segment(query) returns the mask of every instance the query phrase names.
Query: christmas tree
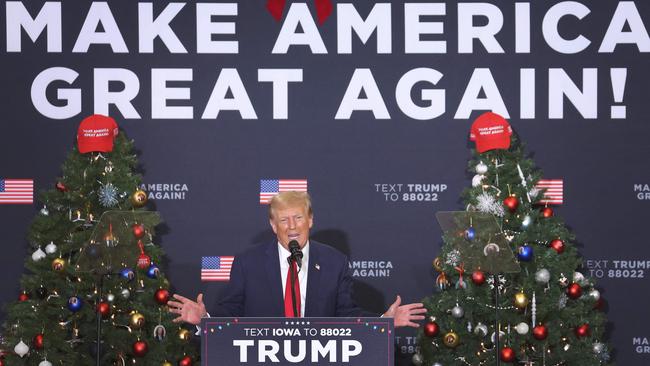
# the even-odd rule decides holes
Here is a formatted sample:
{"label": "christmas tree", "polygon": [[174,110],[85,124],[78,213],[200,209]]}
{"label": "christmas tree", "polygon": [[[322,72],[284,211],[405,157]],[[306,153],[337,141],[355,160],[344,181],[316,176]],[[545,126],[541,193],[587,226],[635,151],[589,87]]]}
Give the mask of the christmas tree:
{"label": "christmas tree", "polygon": [[26,271],[21,280],[22,292],[16,302],[7,306],[7,317],[3,332],[1,365],[96,365],[98,327],[101,326],[100,363],[106,365],[142,364],[153,365],[191,365],[198,355],[196,344],[190,342],[191,331],[174,324],[165,306],[170,296],[169,283],[162,272],[164,251],[153,243],[154,227],[159,221],[157,213],[146,210],[146,192],[139,190],[142,178],[135,172],[138,162],[133,150],[133,141],[129,141],[123,132],[117,133],[117,126],[111,118],[96,115],[86,118],[80,127],[77,144],[62,166],[62,175],[54,188],[39,195],[43,206],[34,219],[28,234],[33,253],[25,261]]}
{"label": "christmas tree", "polygon": [[[428,318],[418,335],[419,352],[412,359],[416,365],[477,365],[516,364],[547,366],[569,365],[573,366],[609,364],[609,349],[603,341],[606,319],[602,311],[602,300],[593,280],[580,273],[581,259],[575,245],[575,238],[548,204],[552,200],[540,180],[543,174],[525,154],[524,149],[504,118],[489,112],[480,116],[472,126],[471,139],[476,142],[476,150],[467,168],[473,176],[472,187],[463,191],[464,211],[449,215],[457,229],[444,232],[441,254],[434,261],[434,267],[439,273],[436,282],[437,293],[424,300]],[[491,257],[498,258],[507,266],[515,267],[517,271],[479,268],[476,260],[490,265]],[[486,231],[484,222],[472,222],[471,217],[489,216],[498,232]],[[471,257],[472,248],[479,248],[477,257]]]}

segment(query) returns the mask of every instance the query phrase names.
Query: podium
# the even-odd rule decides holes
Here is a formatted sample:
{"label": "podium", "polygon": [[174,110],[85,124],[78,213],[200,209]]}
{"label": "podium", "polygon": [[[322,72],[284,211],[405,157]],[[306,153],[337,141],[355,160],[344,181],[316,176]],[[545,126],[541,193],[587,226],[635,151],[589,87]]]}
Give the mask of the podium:
{"label": "podium", "polygon": [[274,365],[335,365],[344,364],[354,366],[369,366],[394,365],[394,326],[392,318],[359,317],[355,318],[268,318],[204,318],[201,323],[201,357],[203,366],[219,366],[262,365],[270,363]]}

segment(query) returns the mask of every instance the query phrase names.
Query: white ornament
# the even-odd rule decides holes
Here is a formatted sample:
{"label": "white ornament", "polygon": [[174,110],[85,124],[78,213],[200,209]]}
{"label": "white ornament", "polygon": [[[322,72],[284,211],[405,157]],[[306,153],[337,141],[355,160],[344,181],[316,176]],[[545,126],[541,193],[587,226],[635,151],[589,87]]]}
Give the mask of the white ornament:
{"label": "white ornament", "polygon": [[22,358],[23,357],[29,352],[29,347],[21,340],[14,348],[14,352]]}
{"label": "white ornament", "polygon": [[[496,343],[496,332],[493,332],[491,336],[491,341],[492,343]],[[500,340],[506,335],[505,332],[501,331],[499,331],[499,340]]]}
{"label": "white ornament", "polygon": [[46,359],[41,362],[40,362],[38,366],[52,366],[52,363],[50,362]]}
{"label": "white ornament", "polygon": [[482,183],[482,182],[485,178],[485,176],[480,174],[476,174],[472,179],[472,186],[474,187],[478,187],[483,184]]}
{"label": "white ornament", "polygon": [[550,278],[550,273],[547,269],[543,268],[539,270],[538,270],[535,275],[535,279],[538,283],[542,284],[546,284],[549,282]]}
{"label": "white ornament", "polygon": [[537,322],[536,321],[536,296],[535,292],[533,292],[532,301],[531,311],[531,315],[532,323],[531,321],[532,326],[535,326]]}
{"label": "white ornament", "polygon": [[600,299],[600,292],[596,289],[594,289],[590,291],[589,294],[590,297],[597,301]]}
{"label": "white ornament", "polygon": [[37,262],[46,257],[46,253],[42,251],[40,247],[32,254],[32,257],[33,261]]}
{"label": "white ornament", "polygon": [[495,197],[485,192],[483,192],[477,196],[477,200],[476,209],[481,212],[489,213],[500,217],[504,216],[505,212],[503,206],[500,202],[497,202]]}
{"label": "white ornament", "polygon": [[51,241],[45,248],[45,252],[48,254],[52,254],[56,253],[57,249],[57,246]]}
{"label": "white ornament", "polygon": [[483,175],[484,174],[488,171],[488,166],[481,161],[481,162],[478,163],[475,168],[476,173]]}
{"label": "white ornament", "polygon": [[452,316],[455,318],[462,318],[464,315],[464,309],[457,304],[453,307],[451,311]]}
{"label": "white ornament", "polygon": [[528,228],[532,222],[532,218],[528,215],[526,215],[522,221],[522,228]]}
{"label": "white ornament", "polygon": [[482,337],[487,335],[488,329],[486,325],[482,323],[479,322],[474,329],[474,333],[477,335],[483,336]]}
{"label": "white ornament", "polygon": [[422,365],[423,361],[423,359],[422,355],[418,353],[414,353],[412,357],[412,363],[417,366],[418,366]]}
{"label": "white ornament", "polygon": [[523,322],[520,323],[514,327],[516,332],[521,335],[524,335],[528,333],[529,332],[529,328],[528,324],[527,324]]}

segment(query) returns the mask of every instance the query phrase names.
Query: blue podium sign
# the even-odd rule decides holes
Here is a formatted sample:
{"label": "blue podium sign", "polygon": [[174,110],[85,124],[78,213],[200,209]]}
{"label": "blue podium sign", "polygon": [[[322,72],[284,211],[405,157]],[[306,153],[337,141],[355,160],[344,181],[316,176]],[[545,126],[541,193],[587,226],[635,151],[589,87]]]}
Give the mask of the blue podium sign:
{"label": "blue podium sign", "polygon": [[277,365],[325,365],[344,364],[353,366],[380,365],[394,365],[394,331],[392,318],[207,318],[202,320],[202,365],[211,366],[260,365],[270,363]]}

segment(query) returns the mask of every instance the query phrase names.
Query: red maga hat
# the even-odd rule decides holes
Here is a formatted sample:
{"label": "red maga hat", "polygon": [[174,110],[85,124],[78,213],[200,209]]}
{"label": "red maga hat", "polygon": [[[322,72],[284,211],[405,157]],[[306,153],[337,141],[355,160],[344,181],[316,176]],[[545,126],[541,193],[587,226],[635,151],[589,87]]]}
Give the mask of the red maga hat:
{"label": "red maga hat", "polygon": [[498,114],[491,112],[487,112],[480,115],[472,124],[470,132],[470,140],[476,142],[476,150],[480,153],[491,150],[498,149],[508,149],[510,146],[510,138],[512,134],[512,129],[507,120]]}
{"label": "red maga hat", "polygon": [[112,117],[96,114],[85,118],[80,124],[78,129],[77,136],[78,149],[80,153],[97,152],[111,152],[113,149],[114,138],[118,133],[118,125]]}

